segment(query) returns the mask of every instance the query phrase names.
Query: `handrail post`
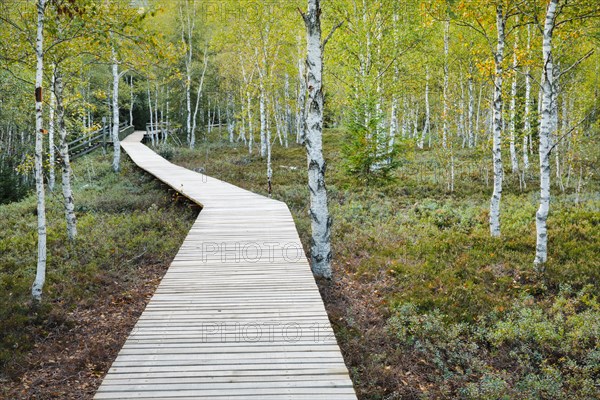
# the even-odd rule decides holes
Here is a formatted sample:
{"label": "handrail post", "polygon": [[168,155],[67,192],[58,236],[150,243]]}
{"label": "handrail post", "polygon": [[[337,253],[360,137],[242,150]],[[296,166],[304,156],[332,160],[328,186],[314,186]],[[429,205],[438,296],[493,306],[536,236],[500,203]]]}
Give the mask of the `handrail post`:
{"label": "handrail post", "polygon": [[102,128],[103,146],[103,151],[105,155],[106,153],[106,148],[107,144],[106,135],[106,116],[103,116],[102,119]]}

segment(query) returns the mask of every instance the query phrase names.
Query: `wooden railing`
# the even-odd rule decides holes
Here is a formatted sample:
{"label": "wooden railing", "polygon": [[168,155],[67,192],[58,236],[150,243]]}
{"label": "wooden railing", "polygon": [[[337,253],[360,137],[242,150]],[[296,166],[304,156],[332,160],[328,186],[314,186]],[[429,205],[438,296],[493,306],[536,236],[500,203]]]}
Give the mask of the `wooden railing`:
{"label": "wooden railing", "polygon": [[144,140],[153,140],[153,138],[159,142],[164,141],[179,129],[179,125],[168,122],[160,121],[162,122],[151,123],[153,124],[147,123],[146,126],[146,131],[144,135]]}
{"label": "wooden railing", "polygon": [[[112,126],[106,125],[101,128],[92,132],[73,141],[68,143],[69,151],[69,155],[72,160],[88,153],[100,147],[105,147],[112,144],[111,133]],[[133,132],[133,127],[127,122],[122,122],[119,126],[119,139],[121,140],[128,135]]]}

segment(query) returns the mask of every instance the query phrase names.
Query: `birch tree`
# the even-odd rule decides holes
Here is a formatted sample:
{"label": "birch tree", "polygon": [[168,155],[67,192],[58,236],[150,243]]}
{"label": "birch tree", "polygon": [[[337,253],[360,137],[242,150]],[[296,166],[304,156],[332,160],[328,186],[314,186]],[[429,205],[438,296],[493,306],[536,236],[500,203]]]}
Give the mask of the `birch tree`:
{"label": "birch tree", "polygon": [[32,297],[37,302],[41,301],[43,287],[45,282],[47,250],[46,245],[46,236],[45,193],[43,177],[43,96],[42,92],[43,80],[44,56],[44,29],[46,0],[37,0],[37,26],[35,46],[36,64],[35,95],[35,174],[37,205],[38,256],[36,274],[32,287]]}
{"label": "birch tree", "polygon": [[[55,181],[55,142],[54,138],[55,128],[55,117],[56,99],[53,90],[51,90],[50,95],[49,109],[48,120],[48,144],[49,172],[48,187],[50,191],[54,191]],[[51,76],[51,82],[50,86],[52,89],[54,88],[55,80],[55,67],[53,66],[53,70]]]}
{"label": "birch tree", "polygon": [[[525,86],[524,109],[524,120],[522,149],[523,165],[523,170],[526,171],[529,169],[529,152],[528,145],[531,135],[531,82],[530,67],[528,63],[525,70]],[[531,26],[527,25],[527,56],[529,56],[531,41]]]}
{"label": "birch tree", "polygon": [[517,110],[516,106],[517,94],[517,74],[518,60],[517,56],[518,46],[518,35],[515,35],[513,55],[513,65],[512,63],[513,74],[511,86],[510,114],[509,131],[509,145],[512,169],[513,174],[518,172],[518,157],[515,143],[516,131],[516,118]]}
{"label": "birch tree", "polygon": [[[503,109],[505,104],[503,93],[504,67],[504,55],[507,35],[512,29],[507,30],[507,21],[518,14],[523,1],[496,0],[493,2],[482,4],[478,1],[464,0],[456,6],[462,11],[461,17],[456,20],[457,24],[468,27],[483,36],[488,43],[494,62],[494,81],[492,103],[492,116],[491,121],[492,143],[493,183],[493,192],[490,202],[489,223],[491,237],[500,237],[500,205],[502,196],[504,172],[502,158],[502,133],[504,128]],[[487,13],[493,6],[496,36],[494,41],[488,34],[486,25],[491,25],[490,17]]]}
{"label": "birch tree", "polygon": [[306,29],[307,39],[307,56],[306,60],[307,72],[306,78],[307,86],[307,94],[305,130],[305,144],[307,153],[308,173],[308,183],[310,195],[311,239],[311,267],[315,275],[331,279],[331,260],[332,256],[330,240],[331,218],[329,214],[325,181],[326,162],[323,156],[322,141],[324,96],[323,91],[323,50],[335,28],[322,43],[321,38],[321,9],[320,0],[308,0],[308,11],[302,14]]}
{"label": "birch tree", "polygon": [[119,135],[119,84],[120,80],[119,67],[119,61],[117,57],[114,40],[114,34],[111,33],[111,55],[112,89],[112,122],[111,135],[113,146],[113,156],[112,167],[114,172],[118,172],[120,168],[120,155],[121,153]]}
{"label": "birch tree", "polygon": [[495,67],[493,101],[493,126],[492,124],[493,143],[492,147],[494,180],[493,188],[493,192],[490,204],[490,231],[492,236],[500,236],[500,204],[502,192],[503,180],[503,170],[501,146],[503,123],[503,115],[502,117],[503,103],[502,88],[503,82],[503,67],[505,40],[505,33],[506,21],[503,6],[500,2],[496,7],[497,48],[494,57]]}
{"label": "birch tree", "polygon": [[419,149],[423,149],[426,136],[429,134],[430,126],[430,113],[429,90],[429,69],[426,65],[426,75],[425,98],[425,119],[423,129],[420,137],[418,141],[417,146]]}
{"label": "birch tree", "polygon": [[70,161],[69,150],[67,140],[67,132],[65,120],[64,91],[63,76],[58,66],[55,70],[54,86],[53,90],[56,98],[56,107],[58,126],[58,131],[60,140],[59,149],[61,160],[62,178],[61,182],[62,188],[64,209],[67,226],[67,233],[69,240],[73,241],[77,237],[76,216],[74,210],[74,200],[73,191],[71,185],[71,179],[72,173]]}
{"label": "birch tree", "polygon": [[442,121],[443,125],[442,134],[443,132],[442,140],[442,144],[443,148],[447,148],[447,143],[449,134],[448,119],[448,96],[449,74],[449,38],[450,20],[446,19],[444,22],[444,53],[443,76],[443,106]]}
{"label": "birch tree", "polygon": [[[180,4],[181,39],[185,52],[185,87],[186,109],[186,131],[187,141],[190,148],[194,148],[195,140],[192,129],[192,108],[191,97],[192,75],[193,49],[193,38],[195,29],[196,17],[196,1],[186,0]],[[185,6],[185,13],[184,10],[184,4]]]}
{"label": "birch tree", "polygon": [[539,208],[536,214],[536,253],[534,263],[537,265],[547,262],[547,220],[550,202],[550,155],[551,147],[550,136],[552,133],[552,112],[554,92],[554,66],[552,54],[552,42],[556,19],[556,15],[558,0],[550,0],[546,12],[543,34],[542,52],[543,56],[541,88],[541,114],[539,136],[539,157],[540,179],[540,203]]}

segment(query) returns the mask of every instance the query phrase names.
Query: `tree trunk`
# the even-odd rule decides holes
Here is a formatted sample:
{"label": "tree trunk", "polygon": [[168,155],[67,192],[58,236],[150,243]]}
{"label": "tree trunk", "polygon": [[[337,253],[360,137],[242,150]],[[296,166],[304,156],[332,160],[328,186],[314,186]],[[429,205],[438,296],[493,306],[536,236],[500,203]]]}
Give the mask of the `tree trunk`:
{"label": "tree trunk", "polygon": [[192,4],[193,9],[190,13],[189,3],[186,0],[186,14],[184,15],[182,7],[180,7],[181,29],[181,38],[186,50],[185,62],[186,74],[185,86],[186,94],[186,134],[188,144],[192,149],[194,145],[192,142],[192,121],[191,98],[191,78],[193,54],[193,44],[192,42],[195,23],[195,16],[196,9],[194,0]]}
{"label": "tree trunk", "polygon": [[195,106],[193,116],[192,127],[190,132],[189,143],[190,148],[192,149],[195,147],[196,137],[195,133],[197,128],[197,118],[199,107],[200,100],[202,96],[203,84],[208,63],[208,49],[206,48],[204,52],[203,68],[197,91],[196,98]]}
{"label": "tree trunk", "polygon": [[158,82],[155,82],[155,105],[154,109],[155,115],[154,121],[155,121],[156,128],[154,132],[154,138],[156,145],[160,145],[160,134],[161,126],[159,116],[159,99]]}
{"label": "tree trunk", "polygon": [[547,261],[547,219],[549,211],[550,199],[550,160],[552,124],[552,114],[554,93],[553,92],[555,88],[554,79],[552,48],[553,33],[555,25],[556,11],[558,0],[550,0],[546,14],[543,35],[543,42],[542,46],[543,56],[543,69],[541,83],[542,100],[539,136],[540,189],[540,203],[539,208],[536,214],[536,253],[534,262],[537,266]]}
{"label": "tree trunk", "polygon": [[252,106],[251,95],[249,90],[246,91],[246,92],[248,123],[248,148],[249,154],[252,154],[253,150],[254,140],[253,128],[252,117],[253,119],[252,110]]}
{"label": "tree trunk", "polygon": [[266,123],[267,125],[266,116],[266,107],[265,103],[266,99],[265,98],[266,94],[265,93],[264,84],[262,80],[262,76],[261,75],[260,88],[260,95],[259,99],[260,107],[260,154],[263,159],[266,155],[267,150],[266,135]]}
{"label": "tree trunk", "polygon": [[419,149],[423,149],[426,136],[429,132],[430,124],[430,114],[429,91],[429,70],[426,66],[426,77],[425,100],[425,120],[424,125],[421,136],[419,140],[417,145]]}
{"label": "tree trunk", "polygon": [[503,176],[503,168],[501,150],[501,143],[503,124],[503,115],[502,117],[503,103],[502,89],[503,81],[503,63],[505,40],[505,22],[502,5],[498,5],[496,10],[497,30],[497,49],[494,55],[495,63],[494,93],[493,104],[493,122],[492,126],[493,142],[493,146],[492,150],[493,156],[494,187],[490,205],[490,228],[491,236],[495,237],[500,236],[500,204],[502,192]]}
{"label": "tree trunk", "polygon": [[56,100],[54,92],[55,74],[56,68],[54,65],[51,77],[51,85],[49,109],[49,116],[48,139],[49,163],[49,177],[48,186],[50,191],[54,191],[55,181],[55,142],[54,138],[55,128],[55,108]]}
{"label": "tree trunk", "polygon": [[289,146],[289,134],[291,130],[292,122],[292,113],[290,105],[289,92],[289,76],[286,72],[285,76],[284,93],[284,105],[285,113],[283,127],[284,143],[286,148],[290,147]]}
{"label": "tree trunk", "polygon": [[113,155],[113,160],[112,167],[114,172],[118,172],[120,167],[120,152],[119,127],[119,105],[118,101],[119,97],[119,80],[120,80],[118,64],[116,52],[113,44],[112,51],[112,73],[113,79],[112,114],[112,120],[113,124],[112,129]]}
{"label": "tree trunk", "polygon": [[[272,194],[272,162],[272,152],[271,131],[269,115],[269,105],[268,99],[264,99],[266,100],[265,109],[266,107],[265,118],[266,123],[265,128],[265,139],[264,143],[266,144],[267,168],[267,191],[270,198]],[[276,114],[274,118],[277,118]]]}
{"label": "tree trunk", "polygon": [[226,119],[227,117],[227,126],[229,137],[229,142],[232,143],[234,142],[234,137],[235,123],[232,110],[233,106],[232,96],[231,93],[228,93],[227,98]]}
{"label": "tree trunk", "polygon": [[152,106],[152,102],[149,82],[148,81],[147,88],[147,92],[148,102],[150,122],[150,132],[148,132],[151,139],[151,142],[152,146],[155,146],[155,139],[154,132],[156,129],[156,125],[154,121],[154,115]]}
{"label": "tree trunk", "polygon": [[239,128],[238,141],[240,141],[241,140],[244,144],[244,146],[247,145],[246,130],[246,109],[244,95],[243,90],[241,90],[239,94],[240,102],[240,115]]}
{"label": "tree trunk", "polygon": [[275,122],[276,128],[276,135],[279,142],[281,146],[283,146],[282,125],[281,108],[279,105],[276,97],[274,97],[273,100],[273,114]]}
{"label": "tree trunk", "polygon": [[474,129],[477,129],[474,126],[474,104],[475,100],[474,95],[473,68],[471,67],[469,71],[468,84],[468,104],[467,125],[468,147],[473,148],[475,144],[475,140]]}
{"label": "tree trunk", "polygon": [[61,72],[56,71],[55,86],[58,127],[60,141],[59,146],[62,163],[62,188],[68,239],[72,241],[77,237],[76,216],[74,210],[74,199],[71,184],[71,180],[72,172],[70,162],[67,138],[67,131],[65,121],[64,97],[63,95],[64,89]]}
{"label": "tree trunk", "polygon": [[37,205],[38,254],[36,276],[32,286],[32,296],[35,302],[41,301],[43,287],[45,282],[46,268],[46,228],[45,205],[45,195],[43,177],[43,97],[42,93],[44,58],[43,40],[44,14],[46,0],[37,0],[37,24],[36,45],[35,49],[36,57],[35,105],[35,174]]}
{"label": "tree trunk", "polygon": [[130,86],[130,100],[129,119],[129,125],[133,127],[133,109],[134,103],[135,97],[134,99],[133,82],[133,75],[131,75],[130,78],[129,82]]}
{"label": "tree trunk", "polygon": [[304,135],[306,131],[304,124],[305,124],[306,91],[306,76],[305,63],[303,59],[299,59],[298,63],[299,87],[297,103],[297,115],[296,119],[297,125],[297,144],[304,144]]}
{"label": "tree trunk", "polygon": [[[523,168],[526,172],[529,168],[529,160],[528,141],[531,136],[531,84],[530,67],[527,65],[525,73],[525,78],[524,121],[523,144],[522,150],[523,164]],[[531,34],[530,31],[530,27],[528,24],[527,51],[529,55]]]}
{"label": "tree trunk", "polygon": [[392,153],[394,148],[398,125],[398,99],[395,93],[392,97],[391,111],[390,122],[389,132],[388,149],[388,153]]}
{"label": "tree trunk", "polygon": [[165,101],[166,110],[165,114],[166,122],[166,127],[165,134],[162,142],[166,144],[169,136],[170,131],[169,100],[169,87],[167,84],[165,91],[166,103]]}
{"label": "tree trunk", "polygon": [[323,50],[321,41],[320,0],[308,0],[308,12],[303,16],[307,34],[307,78],[308,97],[306,106],[305,141],[307,153],[308,173],[308,183],[310,195],[310,210],[312,234],[311,247],[311,264],[314,275],[331,278],[331,261],[330,230],[332,221],[328,210],[325,180],[326,163],[323,156],[322,145],[323,114],[324,98],[322,84],[323,60]]}
{"label": "tree trunk", "polygon": [[510,118],[509,130],[510,134],[509,139],[509,144],[511,160],[512,172],[517,174],[518,170],[518,160],[516,148],[515,144],[516,126],[516,108],[517,86],[517,75],[516,70],[518,62],[517,56],[518,42],[518,36],[515,36],[513,59],[513,78],[511,88]]}
{"label": "tree trunk", "polygon": [[443,124],[443,133],[442,142],[443,148],[447,148],[447,142],[449,134],[448,121],[448,96],[449,74],[448,56],[449,54],[449,31],[450,21],[449,19],[444,22],[444,64],[443,99],[443,112],[442,116]]}

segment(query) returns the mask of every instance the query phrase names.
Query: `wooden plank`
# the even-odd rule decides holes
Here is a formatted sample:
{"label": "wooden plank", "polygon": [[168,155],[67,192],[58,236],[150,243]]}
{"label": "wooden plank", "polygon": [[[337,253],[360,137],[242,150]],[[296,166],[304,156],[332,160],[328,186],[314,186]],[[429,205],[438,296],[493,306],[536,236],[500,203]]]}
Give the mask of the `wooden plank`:
{"label": "wooden plank", "polygon": [[122,146],[137,165],[203,208],[201,212],[152,298],[131,333],[96,394],[97,399],[272,399],[356,399],[351,382],[289,210],[285,204],[169,163],[140,143],[145,133],[138,131],[123,140]]}

